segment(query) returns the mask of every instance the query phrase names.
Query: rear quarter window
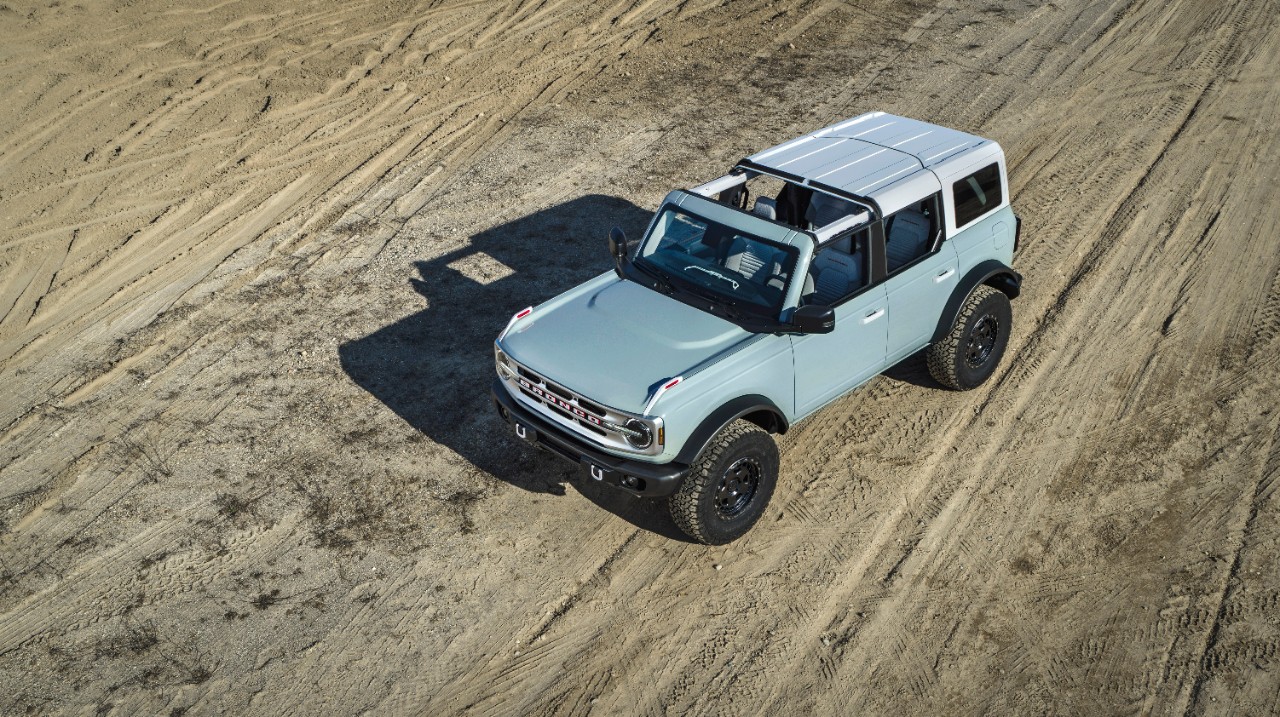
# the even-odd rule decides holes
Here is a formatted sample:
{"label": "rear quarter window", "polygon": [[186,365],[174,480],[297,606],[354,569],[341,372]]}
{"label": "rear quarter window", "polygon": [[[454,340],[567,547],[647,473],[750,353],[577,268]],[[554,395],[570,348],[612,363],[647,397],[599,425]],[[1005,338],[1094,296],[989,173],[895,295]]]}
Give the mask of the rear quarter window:
{"label": "rear quarter window", "polygon": [[1001,204],[1003,198],[998,164],[993,163],[954,183],[953,192],[956,217],[956,228],[963,227]]}

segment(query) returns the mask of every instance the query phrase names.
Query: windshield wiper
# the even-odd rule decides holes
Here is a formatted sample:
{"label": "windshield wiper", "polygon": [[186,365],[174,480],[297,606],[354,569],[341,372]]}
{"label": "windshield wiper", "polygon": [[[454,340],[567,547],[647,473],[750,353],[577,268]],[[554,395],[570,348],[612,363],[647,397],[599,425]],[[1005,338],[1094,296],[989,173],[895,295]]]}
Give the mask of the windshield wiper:
{"label": "windshield wiper", "polygon": [[675,294],[675,287],[665,275],[657,269],[646,264],[634,260],[631,265],[635,266],[652,278],[655,282],[655,288],[669,296]]}
{"label": "windshield wiper", "polygon": [[686,291],[712,303],[715,306],[720,308],[727,318],[735,321],[739,319],[742,313],[736,309],[737,303],[711,290],[704,290],[696,285],[690,285],[684,288]]}
{"label": "windshield wiper", "polygon": [[[686,292],[709,302],[731,320],[738,321],[743,314],[736,308],[738,303],[714,291],[686,281],[681,281],[679,287],[663,272],[657,268],[644,263],[632,262],[632,264],[654,280],[656,289],[669,296],[673,296],[678,292]],[[735,285],[736,289],[738,283],[723,275],[710,270],[703,270]]]}

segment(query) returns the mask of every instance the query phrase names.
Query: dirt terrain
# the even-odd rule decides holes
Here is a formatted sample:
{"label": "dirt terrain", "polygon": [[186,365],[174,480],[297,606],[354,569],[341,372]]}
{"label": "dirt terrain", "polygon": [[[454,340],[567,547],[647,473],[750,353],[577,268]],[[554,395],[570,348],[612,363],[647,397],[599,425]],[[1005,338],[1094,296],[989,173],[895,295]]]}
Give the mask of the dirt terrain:
{"label": "dirt terrain", "polygon": [[[425,2],[4,0],[0,12],[0,714],[1280,714],[1280,251],[1280,138],[1280,4],[1274,1],[1116,0],[994,3],[772,0]],[[716,176],[747,153],[872,108],[918,117],[998,139],[1005,147],[1024,239],[1014,265],[1026,276],[1009,351],[994,381],[968,394],[940,389],[914,357],[782,436],[783,478],[765,519],[742,541],[714,549],[685,541],[660,507],[583,486],[569,466],[509,438],[488,402],[492,340],[511,313],[608,269],[605,232],[616,223],[635,236],[667,190]]]}

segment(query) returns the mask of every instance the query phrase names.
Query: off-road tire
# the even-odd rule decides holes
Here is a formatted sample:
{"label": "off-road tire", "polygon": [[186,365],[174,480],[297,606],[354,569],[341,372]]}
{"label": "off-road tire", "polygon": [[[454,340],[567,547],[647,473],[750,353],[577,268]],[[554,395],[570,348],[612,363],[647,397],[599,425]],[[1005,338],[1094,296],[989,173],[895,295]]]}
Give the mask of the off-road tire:
{"label": "off-road tire", "polygon": [[930,373],[939,383],[956,390],[970,390],[984,383],[995,371],[1007,346],[1012,320],[1012,311],[1008,297],[1000,291],[987,285],[979,285],[969,295],[962,306],[951,329],[943,339],[931,345],[927,350],[927,362]]}
{"label": "off-road tire", "polygon": [[[778,450],[771,436],[763,429],[747,421],[739,419],[722,428],[703,450],[678,491],[668,498],[668,508],[675,523],[691,538],[704,544],[717,545],[728,543],[744,535],[764,513],[775,486],[779,467]],[[734,489],[753,482],[749,493],[734,494]]]}

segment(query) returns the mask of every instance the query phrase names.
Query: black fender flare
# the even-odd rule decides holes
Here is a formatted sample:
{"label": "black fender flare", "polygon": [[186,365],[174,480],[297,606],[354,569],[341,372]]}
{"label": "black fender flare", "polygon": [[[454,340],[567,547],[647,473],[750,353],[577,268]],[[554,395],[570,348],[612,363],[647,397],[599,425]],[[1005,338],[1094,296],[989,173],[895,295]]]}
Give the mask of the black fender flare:
{"label": "black fender flare", "polygon": [[1012,300],[1020,295],[1022,276],[999,260],[990,259],[977,264],[962,278],[946,303],[930,343],[935,343],[943,339],[950,330],[965,300],[977,286],[987,284],[1006,294]]}
{"label": "black fender flare", "polygon": [[789,425],[784,413],[767,397],[755,394],[738,397],[722,405],[705,418],[691,434],[673,462],[690,466],[721,428],[735,420],[744,416],[762,411],[772,414],[775,424],[772,432],[785,433]]}

